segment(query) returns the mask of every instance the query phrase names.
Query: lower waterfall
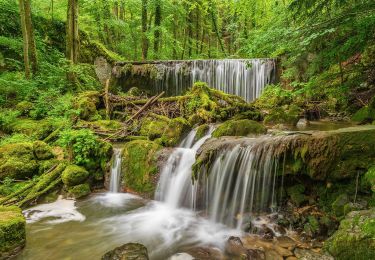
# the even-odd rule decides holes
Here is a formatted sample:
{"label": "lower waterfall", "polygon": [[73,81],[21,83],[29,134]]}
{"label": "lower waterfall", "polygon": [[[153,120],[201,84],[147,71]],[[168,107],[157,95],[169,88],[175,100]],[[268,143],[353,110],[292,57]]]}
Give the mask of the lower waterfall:
{"label": "lower waterfall", "polygon": [[109,191],[115,193],[119,192],[120,191],[121,173],[121,157],[122,149],[118,148],[114,148],[112,163],[110,174],[110,180]]}
{"label": "lower waterfall", "polygon": [[197,130],[195,129],[191,131],[176,150],[169,157],[166,165],[162,171],[156,192],[155,197],[156,200],[163,201],[173,207],[182,207],[193,208],[194,204],[194,195],[192,183],[192,166],[195,161],[196,152],[207,139],[211,137],[214,127],[210,126],[206,134],[198,140],[196,140],[196,136]]}
{"label": "lower waterfall", "polygon": [[199,199],[200,207],[209,217],[212,221],[223,223],[230,227],[240,229],[244,229],[243,225],[250,222],[252,214],[276,212],[277,203],[279,195],[278,190],[277,174],[279,167],[279,157],[274,155],[274,149],[272,145],[259,145],[254,138],[254,142],[244,147],[239,145],[227,150],[225,149],[218,153],[206,172],[201,172],[199,180],[195,183],[197,194],[195,196]]}

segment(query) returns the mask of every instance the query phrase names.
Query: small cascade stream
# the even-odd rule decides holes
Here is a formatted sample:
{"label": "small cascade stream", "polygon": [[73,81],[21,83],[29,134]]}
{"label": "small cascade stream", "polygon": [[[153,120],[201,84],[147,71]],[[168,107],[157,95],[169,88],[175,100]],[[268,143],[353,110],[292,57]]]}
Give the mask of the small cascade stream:
{"label": "small cascade stream", "polygon": [[194,203],[194,195],[192,181],[192,166],[195,161],[196,152],[207,139],[211,137],[214,127],[210,126],[205,136],[196,141],[196,129],[192,130],[171,155],[168,160],[166,165],[162,171],[161,175],[155,196],[155,200],[163,201],[173,207],[183,207],[192,208]]}
{"label": "small cascade stream", "polygon": [[120,148],[114,148],[112,163],[110,174],[110,180],[109,191],[113,193],[116,193],[120,191],[121,171],[121,157],[122,149]]}

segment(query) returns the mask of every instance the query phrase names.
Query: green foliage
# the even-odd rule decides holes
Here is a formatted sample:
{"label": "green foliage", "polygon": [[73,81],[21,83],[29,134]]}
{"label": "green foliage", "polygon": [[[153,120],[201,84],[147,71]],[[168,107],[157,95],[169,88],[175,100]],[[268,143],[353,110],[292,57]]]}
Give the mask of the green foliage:
{"label": "green foliage", "polygon": [[12,129],[10,129],[10,124],[14,122],[20,114],[21,113],[15,110],[5,109],[4,110],[0,110],[0,130],[7,132],[8,132]]}
{"label": "green foliage", "polygon": [[56,142],[59,145],[66,148],[68,152],[69,159],[79,165],[90,163],[93,158],[100,148],[100,146],[97,137],[90,130],[83,129],[79,130],[65,130],[60,133],[59,138]]}

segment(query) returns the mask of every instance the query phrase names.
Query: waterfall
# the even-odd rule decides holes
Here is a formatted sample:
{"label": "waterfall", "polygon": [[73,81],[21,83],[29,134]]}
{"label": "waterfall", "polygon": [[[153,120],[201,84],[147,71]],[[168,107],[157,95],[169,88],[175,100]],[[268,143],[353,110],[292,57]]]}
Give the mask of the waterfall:
{"label": "waterfall", "polygon": [[201,146],[211,135],[214,129],[211,125],[204,137],[195,142],[197,129],[193,129],[169,157],[165,167],[163,168],[156,192],[155,197],[157,200],[166,202],[170,207],[185,207],[192,208],[194,201],[194,195],[192,181],[192,166],[195,161],[196,152]]}
{"label": "waterfall", "polygon": [[200,81],[206,82],[211,87],[220,90],[226,93],[240,96],[249,102],[254,100],[260,96],[266,85],[271,84],[276,82],[276,60],[272,59],[224,59],[222,60],[196,60],[174,61],[162,61],[152,62],[134,66],[131,72],[127,70],[128,63],[122,63],[124,69],[120,67],[114,70],[115,77],[122,78],[121,74],[126,76],[120,80],[120,84],[127,86],[128,88],[133,87],[136,81],[138,87],[143,88],[154,95],[163,91],[169,96],[180,95],[190,88],[195,82]]}
{"label": "waterfall", "polygon": [[120,191],[121,171],[121,159],[122,149],[116,148],[114,148],[113,158],[112,163],[110,175],[110,184],[109,191],[113,193],[116,193]]}
{"label": "waterfall", "polygon": [[279,166],[279,157],[275,155],[276,146],[266,140],[257,140],[255,139],[245,146],[238,144],[231,148],[220,151],[215,158],[206,172],[201,172],[199,180],[196,183],[196,198],[199,198],[200,206],[213,221],[223,223],[231,227],[242,228],[244,221],[248,220],[250,214],[259,213],[269,213],[276,209],[278,193],[277,190],[277,174]]}
{"label": "waterfall", "polygon": [[206,82],[209,86],[227,93],[237,95],[242,97],[247,101],[252,101],[259,97],[266,85],[275,82],[276,67],[274,59],[225,59],[223,60],[201,60],[183,61],[167,62],[157,64],[158,75],[155,83],[158,92],[165,91],[170,94],[180,94],[192,86],[194,82],[201,81]]}

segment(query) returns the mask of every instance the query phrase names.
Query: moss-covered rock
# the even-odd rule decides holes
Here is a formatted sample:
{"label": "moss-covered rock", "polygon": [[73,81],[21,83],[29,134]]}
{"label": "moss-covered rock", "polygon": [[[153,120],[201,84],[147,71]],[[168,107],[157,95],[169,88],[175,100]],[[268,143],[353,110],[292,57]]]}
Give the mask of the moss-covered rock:
{"label": "moss-covered rock", "polygon": [[195,139],[198,140],[205,136],[208,130],[209,130],[209,126],[208,124],[204,124],[197,127],[196,132]]}
{"label": "moss-covered rock", "polygon": [[301,184],[298,184],[287,188],[287,193],[293,203],[297,206],[299,206],[304,202],[308,200],[308,197],[302,193],[306,192],[305,191],[305,187]]}
{"label": "moss-covered rock", "polygon": [[374,192],[375,194],[375,166],[371,166],[373,167],[370,167],[368,171],[366,173],[364,179],[367,184],[371,187],[372,192]]}
{"label": "moss-covered rock", "polygon": [[[320,131],[303,133],[285,134],[264,138],[251,139],[253,138],[223,137],[207,141],[198,152],[198,157],[196,163],[193,167],[196,175],[203,165],[209,167],[215,156],[219,151],[232,148],[237,145],[243,146],[254,145],[258,147],[268,147],[273,152],[273,156],[279,159],[279,165],[284,167],[279,169],[281,173],[293,175],[300,174],[308,175],[312,180],[339,180],[344,179],[355,178],[360,170],[364,172],[372,165],[375,160],[375,126],[370,125],[366,125],[330,131]],[[283,164],[285,154],[285,165]]]}
{"label": "moss-covered rock", "polygon": [[334,214],[339,217],[339,216],[343,216],[345,212],[344,209],[345,206],[348,202],[349,204],[349,199],[348,195],[344,193],[344,194],[339,195],[333,203],[332,203],[331,207],[333,211]]}
{"label": "moss-covered rock", "polygon": [[76,165],[70,165],[66,167],[62,174],[62,180],[64,184],[68,187],[69,187],[81,184],[84,182],[85,182],[89,175],[88,171],[84,168]]}
{"label": "moss-covered rock", "polygon": [[241,120],[230,120],[225,122],[218,127],[212,134],[213,137],[230,136],[246,136],[264,134],[267,132],[267,129],[261,124],[257,122],[251,120],[245,119]]}
{"label": "moss-covered rock", "polygon": [[360,109],[353,115],[351,119],[356,122],[361,123],[371,123],[374,119],[375,121],[375,108],[373,108],[369,106],[365,106]]}
{"label": "moss-covered rock", "polygon": [[328,252],[338,260],[345,259],[356,259],[360,260],[375,259],[375,209],[360,211],[354,211],[349,213],[344,220],[341,221],[339,229],[325,242],[324,247]]}
{"label": "moss-covered rock", "polygon": [[20,113],[20,115],[24,115],[22,116],[28,115],[30,111],[31,111],[33,107],[33,103],[32,103],[28,101],[23,101],[19,102],[16,106],[16,111],[17,109]]}
{"label": "moss-covered rock", "polygon": [[271,125],[280,124],[291,125],[295,126],[298,122],[301,111],[299,107],[292,105],[284,107],[277,107],[270,110],[269,114],[264,117],[264,123],[267,124],[273,124]]}
{"label": "moss-covered rock", "polygon": [[79,94],[74,103],[74,107],[79,110],[79,114],[81,119],[86,120],[97,120],[99,119],[99,115],[97,110],[97,106],[99,103],[99,99],[100,93],[96,91],[86,91],[88,92],[83,92]]}
{"label": "moss-covered rock", "polygon": [[185,133],[190,129],[190,125],[188,123],[185,119],[180,117],[172,119],[166,117],[160,116],[150,118],[150,117],[143,119],[140,132],[142,136],[143,135],[147,136],[149,140],[154,141],[154,140],[158,143],[165,146],[176,146],[180,141]]}
{"label": "moss-covered rock", "polygon": [[90,194],[91,192],[89,184],[85,183],[83,184],[75,185],[68,189],[68,196],[72,197],[77,199],[80,198],[84,197]]}
{"label": "moss-covered rock", "polygon": [[17,143],[11,144],[4,145],[0,147],[0,179],[7,177],[14,179],[20,179],[31,178],[34,174],[38,173],[38,166],[37,159],[34,154],[33,145],[32,143]]}
{"label": "moss-covered rock", "polygon": [[20,208],[16,207],[6,207],[0,206],[0,259],[6,259],[20,251],[25,244],[26,238],[26,229],[25,231],[26,222]]}
{"label": "moss-covered rock", "polygon": [[52,149],[49,145],[42,141],[35,141],[33,144],[33,148],[35,156],[38,160],[47,160],[53,158],[54,156]]}
{"label": "moss-covered rock", "polygon": [[19,119],[15,120],[10,126],[12,132],[21,133],[39,140],[46,138],[50,134],[59,127],[59,125],[54,123],[53,121],[48,119],[37,120],[19,118]]}
{"label": "moss-covered rock", "polygon": [[157,161],[157,153],[162,147],[158,144],[156,142],[144,140],[137,140],[126,143],[123,149],[122,160],[122,179],[125,185],[127,190],[132,191],[139,193],[147,193],[148,195],[153,194],[157,183],[157,179],[156,181],[155,178],[158,172]]}
{"label": "moss-covered rock", "polygon": [[148,260],[148,254],[147,249],[144,245],[136,243],[128,243],[114,249],[106,253],[102,258],[102,260]]}

